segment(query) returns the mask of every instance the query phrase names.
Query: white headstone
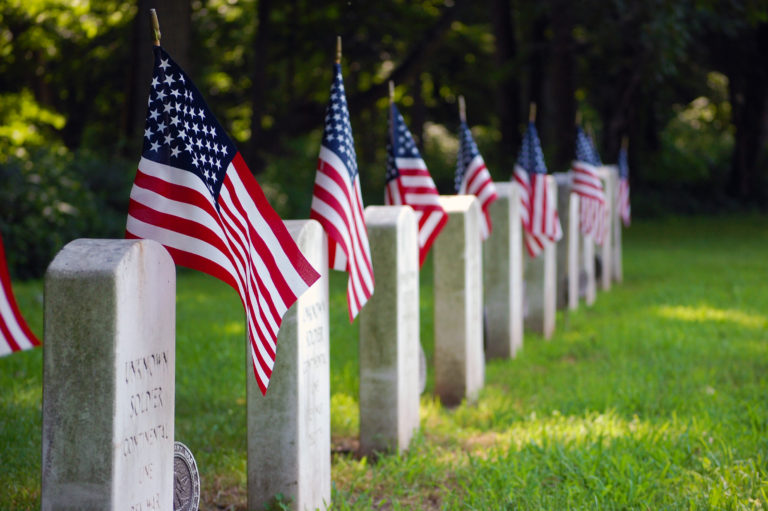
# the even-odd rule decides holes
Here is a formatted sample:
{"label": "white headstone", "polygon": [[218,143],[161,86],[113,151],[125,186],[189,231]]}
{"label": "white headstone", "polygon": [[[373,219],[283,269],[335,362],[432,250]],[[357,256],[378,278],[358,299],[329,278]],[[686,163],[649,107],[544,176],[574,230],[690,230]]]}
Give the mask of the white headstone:
{"label": "white headstone", "polygon": [[523,345],[522,267],[522,230],[520,216],[520,198],[518,185],[511,182],[495,182],[498,198],[488,207],[493,228],[491,235],[483,244],[484,289],[486,321],[486,355],[490,358],[512,358]]}
{"label": "white headstone", "polygon": [[[614,207],[612,218],[612,245],[613,249],[612,260],[612,278],[616,281],[620,283],[623,279],[622,250],[622,221],[619,214],[618,207]],[[614,165],[609,167],[614,175],[615,189],[614,194],[614,205],[617,206],[619,183],[618,168]]]}
{"label": "white headstone", "polygon": [[617,175],[615,171],[615,166],[602,166],[597,169],[605,191],[606,202],[605,206],[606,222],[607,222],[605,239],[600,247],[601,261],[601,286],[603,290],[609,290],[611,286],[613,262],[613,228],[612,224],[615,216],[615,203],[617,192]]}
{"label": "white headstone", "polygon": [[557,243],[557,255],[556,259],[557,263],[556,302],[556,308],[561,309],[565,308],[569,301],[569,281],[571,274],[568,267],[570,252],[571,239],[569,235],[570,209],[570,200],[572,184],[571,174],[566,172],[551,174],[557,184],[557,208],[561,224],[564,231],[563,236]]}
{"label": "white headstone", "polygon": [[449,220],[433,245],[434,275],[435,390],[444,405],[457,405],[464,399],[473,401],[484,384],[485,374],[485,362],[483,348],[482,290],[482,264],[480,222],[481,211],[477,199],[471,195],[440,196],[440,203],[449,215]]}
{"label": "white headstone", "polygon": [[42,510],[118,510],[164,511],[173,508],[175,361],[175,266],[167,251],[157,242],[146,240],[104,240],[80,239],[67,244],[48,267],[45,282],[42,477]]}
{"label": "white headstone", "polygon": [[582,259],[579,253],[579,248],[583,241],[579,227],[579,215],[580,197],[574,193],[569,193],[567,232],[568,240],[568,307],[571,311],[577,309],[581,293],[581,278],[584,273],[582,267],[579,263]]}
{"label": "white headstone", "polygon": [[583,252],[582,258],[584,271],[587,279],[585,301],[588,306],[593,305],[596,299],[596,282],[595,259],[595,244],[592,236],[581,236],[580,241],[582,242]]}
{"label": "white headstone", "polygon": [[415,214],[409,206],[368,206],[365,211],[365,220],[369,238],[376,285],[375,292],[360,314],[359,354],[360,450],[365,456],[375,452],[406,450],[419,424],[419,406],[420,396],[419,367],[420,357],[418,228]]}
{"label": "white headstone", "polygon": [[249,347],[246,368],[247,392],[248,510],[263,510],[279,493],[289,499],[291,508],[297,510],[324,509],[330,505],[331,491],[330,452],[330,389],[327,237],[320,224],[313,220],[292,220],[284,223],[304,255],[321,276],[297,301],[285,315],[278,334],[276,360],[266,396],[262,396],[254,376]]}
{"label": "white headstone", "polygon": [[[530,258],[526,250],[524,258],[524,273],[526,300],[528,307],[528,314],[525,319],[525,327],[542,335],[545,339],[549,339],[553,335],[555,326],[557,267],[556,261],[557,257],[557,243],[545,243],[544,250],[535,258]],[[557,204],[557,184],[552,176],[547,176],[547,199]]]}

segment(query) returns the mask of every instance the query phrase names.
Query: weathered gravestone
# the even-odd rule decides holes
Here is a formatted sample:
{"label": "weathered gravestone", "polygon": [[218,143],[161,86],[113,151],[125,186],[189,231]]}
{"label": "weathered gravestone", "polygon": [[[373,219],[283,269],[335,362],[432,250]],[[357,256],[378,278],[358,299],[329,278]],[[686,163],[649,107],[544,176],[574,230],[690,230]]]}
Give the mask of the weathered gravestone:
{"label": "weathered gravestone", "polygon": [[66,244],[48,268],[45,281],[45,318],[42,467],[42,510],[101,510],[166,511],[173,508],[175,367],[175,268],[171,257],[160,244],[147,240],[102,240],[80,239]]}
{"label": "weathered gravestone", "polygon": [[327,238],[320,224],[313,220],[292,220],[284,223],[305,257],[322,276],[297,301],[284,316],[278,335],[275,365],[266,396],[262,396],[253,374],[250,347],[248,343],[246,372],[247,394],[248,510],[263,510],[279,493],[290,500],[290,508],[298,510],[324,509],[330,505],[331,489],[330,462],[330,393]]}
{"label": "weathered gravestone", "polygon": [[359,353],[360,451],[366,455],[376,452],[392,450],[401,451],[407,449],[413,434],[419,428],[419,365],[420,361],[418,228],[415,214],[409,206],[368,206],[365,211],[365,220],[369,238],[376,285],[375,293],[360,313]]}
{"label": "weathered gravestone", "polygon": [[[556,282],[556,309],[564,309],[569,302],[569,283],[572,279],[572,275],[569,270],[569,264],[571,240],[569,223],[571,219],[570,211],[571,193],[572,186],[570,173],[565,172],[561,173],[553,173],[552,175],[557,185],[557,208],[560,221],[564,231],[563,236],[557,243],[556,266],[557,266],[556,273],[557,277]],[[576,277],[578,280],[578,272]]]}
{"label": "weathered gravestone", "polygon": [[612,225],[615,214],[615,203],[617,192],[617,174],[611,168],[616,166],[602,166],[598,168],[598,174],[603,184],[606,200],[605,206],[606,224],[606,234],[603,243],[600,247],[601,271],[601,286],[603,290],[608,290],[611,288],[613,261],[613,229]]}
{"label": "weathered gravestone", "polygon": [[613,179],[615,184],[614,195],[614,207],[611,221],[612,237],[612,277],[615,281],[620,283],[623,279],[622,250],[622,221],[618,209],[619,180],[618,169],[617,165],[610,165],[609,169],[613,175]]}
{"label": "weathered gravestone", "polygon": [[[525,319],[525,327],[540,334],[546,339],[551,338],[555,327],[557,266],[556,262],[557,256],[557,243],[546,243],[543,251],[535,258],[531,258],[526,249],[524,257],[524,275],[527,310],[527,315]],[[553,176],[547,176],[547,200],[557,203],[557,186]]]}
{"label": "weathered gravestone", "polygon": [[480,220],[481,211],[476,197],[468,195],[440,196],[440,203],[449,215],[449,220],[433,244],[434,280],[435,390],[444,405],[457,405],[464,399],[473,401],[484,384],[485,366],[483,347],[482,290],[482,272]]}
{"label": "weathered gravestone", "polygon": [[587,275],[584,265],[580,264],[581,259],[579,249],[581,245],[582,241],[579,224],[580,197],[574,193],[569,193],[568,212],[567,226],[568,250],[567,256],[568,290],[568,309],[573,310],[578,309],[578,304],[582,296],[586,296],[587,288]]}
{"label": "weathered gravestone", "polygon": [[520,198],[518,185],[510,182],[495,182],[498,198],[489,207],[493,230],[490,236],[483,244],[484,298],[486,318],[486,355],[490,358],[513,358],[523,342],[522,245],[522,232],[520,216]]}

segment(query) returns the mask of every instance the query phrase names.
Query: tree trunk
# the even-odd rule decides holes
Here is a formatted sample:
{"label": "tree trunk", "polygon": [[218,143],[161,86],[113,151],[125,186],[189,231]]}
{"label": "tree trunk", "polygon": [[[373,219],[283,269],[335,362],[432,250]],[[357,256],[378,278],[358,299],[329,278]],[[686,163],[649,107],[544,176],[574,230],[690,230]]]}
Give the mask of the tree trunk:
{"label": "tree trunk", "polygon": [[574,94],[575,86],[574,42],[572,32],[573,28],[572,5],[569,0],[552,0],[553,56],[552,78],[553,114],[553,126],[555,150],[549,169],[554,172],[562,171],[569,167],[574,155],[574,149],[576,133],[575,124],[576,103]]}
{"label": "tree trunk", "polygon": [[143,132],[147,113],[147,100],[154,62],[152,52],[153,34],[151,25],[150,8],[156,8],[162,36],[161,45],[187,73],[194,74],[190,68],[189,54],[191,31],[191,13],[190,0],[165,0],[161,2],[155,2],[148,0],[137,0],[138,8],[133,29],[131,64],[128,69],[129,75],[126,81],[128,87],[127,96],[127,104],[130,108],[125,117],[125,133],[128,143],[126,149],[132,156],[137,153],[141,143],[139,134]]}
{"label": "tree trunk", "polygon": [[732,122],[735,128],[734,146],[728,185],[728,192],[741,199],[755,199],[762,195],[759,189],[759,178],[758,159],[764,140],[763,130],[768,102],[768,71],[762,61],[768,49],[768,24],[762,23],[754,32],[732,46],[741,57],[728,74],[729,78],[729,94],[732,107]]}
{"label": "tree trunk", "polygon": [[514,64],[517,56],[517,48],[513,20],[512,0],[493,0],[491,14],[496,42],[495,47],[495,61],[499,74],[496,91],[496,103],[498,107],[501,142],[500,154],[507,155],[509,161],[502,161],[503,165],[511,170],[511,164],[514,160],[520,144],[520,136],[518,125],[522,119],[520,113],[520,90]]}
{"label": "tree trunk", "polygon": [[251,98],[252,104],[251,131],[251,137],[247,147],[247,160],[251,170],[255,175],[260,173],[266,168],[266,160],[263,155],[264,141],[262,125],[262,120],[266,110],[267,92],[266,84],[267,78],[267,67],[269,63],[269,43],[272,33],[272,23],[270,18],[273,6],[272,0],[259,0],[257,13],[258,21],[258,27],[254,39],[254,62],[253,66]]}

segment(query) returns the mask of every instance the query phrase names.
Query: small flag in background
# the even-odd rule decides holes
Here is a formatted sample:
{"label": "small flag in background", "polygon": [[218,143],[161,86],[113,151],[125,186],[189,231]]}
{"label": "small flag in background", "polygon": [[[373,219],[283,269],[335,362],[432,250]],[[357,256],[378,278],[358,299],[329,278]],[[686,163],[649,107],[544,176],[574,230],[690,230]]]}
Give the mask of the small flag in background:
{"label": "small flag in background", "polygon": [[0,298],[0,357],[14,352],[26,350],[40,346],[40,342],[30,329],[21,314],[13,294],[2,240],[0,237],[0,285],[1,289]]}
{"label": "small flag in background", "polygon": [[395,104],[391,102],[389,140],[387,147],[387,161],[385,205],[409,205],[414,209],[418,221],[419,255],[420,265],[423,263],[432,244],[448,220],[448,215],[439,203],[439,194],[424,161],[421,157],[412,136]]}
{"label": "small flag in background", "polygon": [[270,206],[239,152],[209,110],[200,93],[189,78],[161,47],[154,48],[155,61],[150,93],[142,154],[131,193],[125,237],[154,239],[164,245],[176,263],[207,273],[227,283],[237,290],[245,308],[254,372],[261,391],[266,392],[275,359],[277,333],[285,313],[301,294],[318,279],[319,275],[304,257],[274,210]]}
{"label": "small flag in background", "polygon": [[481,234],[484,241],[490,234],[492,227],[488,209],[491,203],[497,199],[497,191],[490,174],[478,149],[466,121],[462,120],[459,129],[460,142],[455,181],[456,190],[458,194],[468,194],[475,195],[479,201],[482,209],[481,222]]}
{"label": "small flag in background", "polygon": [[587,135],[580,126],[577,130],[576,151],[576,158],[572,165],[573,177],[573,193],[580,195],[580,230],[586,236],[591,236],[596,244],[602,245],[607,229],[605,202],[605,195],[602,183],[597,172],[597,167],[601,165],[600,158]]}
{"label": "small flag in background", "polygon": [[543,249],[546,243],[556,241],[562,238],[563,233],[557,209],[557,205],[549,192],[547,184],[547,171],[540,142],[534,122],[530,121],[524,137],[514,172],[514,179],[521,187],[521,219],[525,233],[525,241],[528,252],[532,257],[536,257]]}
{"label": "small flag in background", "polygon": [[310,217],[319,221],[328,234],[329,268],[344,271],[349,274],[347,289],[348,308],[350,321],[354,319],[373,293],[374,281],[367,230],[365,226],[357,162],[340,64],[336,63],[334,67],[334,76],[329,104],[326,110],[325,125],[316,174]]}
{"label": "small flag in background", "polygon": [[622,219],[625,226],[629,227],[631,220],[631,213],[630,194],[629,177],[628,156],[626,143],[623,143],[618,156],[618,164],[619,182],[617,202],[617,210],[619,215]]}

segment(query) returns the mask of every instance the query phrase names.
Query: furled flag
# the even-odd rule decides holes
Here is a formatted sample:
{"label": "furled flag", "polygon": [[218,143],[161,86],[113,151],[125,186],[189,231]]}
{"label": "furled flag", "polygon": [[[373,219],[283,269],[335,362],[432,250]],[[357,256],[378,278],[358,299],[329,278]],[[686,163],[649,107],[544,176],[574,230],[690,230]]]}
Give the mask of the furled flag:
{"label": "furled flag", "polygon": [[205,272],[231,285],[239,294],[245,309],[254,372],[261,391],[265,394],[275,361],[277,334],[284,314],[302,293],[320,277],[303,256],[279,217],[271,207],[234,144],[208,109],[200,93],[189,78],[161,47],[154,47],[154,66],[144,136],[143,150],[130,197],[126,237],[154,239],[164,245],[177,264]]}
{"label": "furled flag", "polygon": [[601,180],[598,175],[597,168],[601,163],[599,156],[587,134],[580,127],[577,128],[576,157],[572,164],[573,178],[573,192],[580,196],[580,230],[586,236],[591,236],[596,244],[601,245],[605,236],[607,228],[605,202],[606,198]]}
{"label": "furled flag", "polygon": [[466,121],[462,120],[459,129],[460,144],[459,148],[455,181],[455,187],[458,194],[466,194],[475,195],[479,201],[483,214],[481,218],[481,234],[483,240],[487,239],[491,231],[492,227],[488,208],[498,197],[495,185],[473,138]]}
{"label": "furled flag", "polygon": [[421,157],[412,136],[395,104],[391,102],[389,141],[387,148],[387,161],[385,205],[409,205],[415,210],[418,223],[419,259],[422,265],[432,244],[448,220],[448,216],[438,201],[439,194],[424,161]]}
{"label": "furled flag", "polygon": [[521,219],[525,233],[525,241],[529,254],[535,258],[543,249],[546,243],[556,241],[562,238],[563,233],[557,209],[557,204],[553,199],[547,185],[547,171],[540,142],[534,122],[530,121],[522,142],[521,149],[514,169],[514,179],[519,184],[521,191]]}
{"label": "furled flag", "polygon": [[0,295],[0,357],[14,352],[26,350],[39,346],[40,342],[30,329],[21,314],[13,294],[10,277],[7,266],[3,244],[0,237],[0,287],[2,287]]}
{"label": "furled flag", "polygon": [[618,158],[618,166],[619,182],[617,202],[617,210],[619,215],[622,219],[625,226],[629,227],[631,219],[630,191],[629,180],[629,173],[627,149],[626,144],[622,144]]}
{"label": "furled flag", "polygon": [[367,230],[364,221],[360,182],[352,133],[340,65],[336,62],[329,104],[326,110],[324,131],[320,151],[311,207],[310,217],[319,221],[328,235],[329,268],[348,272],[347,296],[350,323],[373,294],[374,281]]}

